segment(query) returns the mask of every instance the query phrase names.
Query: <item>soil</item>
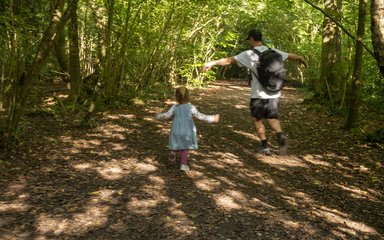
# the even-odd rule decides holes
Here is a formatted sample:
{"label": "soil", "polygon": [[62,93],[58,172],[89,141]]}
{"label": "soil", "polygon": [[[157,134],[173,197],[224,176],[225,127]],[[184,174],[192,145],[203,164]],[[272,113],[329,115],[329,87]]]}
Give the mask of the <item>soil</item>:
{"label": "soil", "polygon": [[[249,89],[244,81],[220,81],[212,84],[206,89],[192,91],[192,101],[202,113],[210,114],[221,113],[220,124],[210,124],[196,120],[199,139],[199,149],[190,153],[190,172],[179,171],[179,165],[168,163],[167,141],[171,122],[154,120],[154,114],[168,110],[173,101],[154,101],[98,114],[92,129],[79,129],[75,116],[39,115],[29,117],[27,122],[23,122],[18,146],[0,151],[0,239],[34,240],[49,239],[277,239],[384,239],[384,146],[380,144],[367,144],[360,133],[350,133],[343,130],[344,118],[330,115],[320,109],[303,104],[303,95],[296,87],[286,86],[281,99],[281,116],[282,126],[291,141],[287,155],[280,156],[274,134],[267,128],[273,156],[265,156],[257,151],[260,142],[256,134],[248,108]],[[379,123],[372,122],[366,126],[376,127]]]}

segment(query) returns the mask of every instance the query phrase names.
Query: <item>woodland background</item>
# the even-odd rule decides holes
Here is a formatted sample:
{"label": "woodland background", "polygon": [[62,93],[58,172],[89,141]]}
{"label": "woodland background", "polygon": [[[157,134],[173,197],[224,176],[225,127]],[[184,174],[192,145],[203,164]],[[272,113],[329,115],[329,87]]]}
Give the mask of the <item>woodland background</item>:
{"label": "woodland background", "polygon": [[[0,239],[34,240],[41,239],[301,239],[384,239],[384,232],[384,4],[383,0],[204,0],[49,0],[0,0]],[[245,39],[250,28],[260,29],[268,46],[301,55],[308,60],[309,67],[305,68],[294,62],[286,62],[289,80],[280,100],[282,125],[290,139],[289,153],[284,156],[265,156],[257,152],[260,141],[250,120],[248,107],[249,99],[248,72],[236,66],[218,67],[206,73],[200,71],[204,62],[236,54],[249,48]],[[154,119],[155,114],[167,110],[172,103],[174,90],[176,85],[187,85],[191,90],[192,102],[206,114],[221,113],[221,123],[212,125],[195,121],[199,134],[199,150],[190,152],[190,172],[179,171],[179,166],[168,164],[167,139],[171,122],[161,122]],[[271,152],[277,152],[278,144],[269,131]]]}
{"label": "woodland background", "polygon": [[[0,97],[0,128],[2,147],[13,141],[23,132],[23,122],[28,120],[28,114],[53,114],[59,112],[66,115],[76,114],[82,117],[80,125],[89,126],[95,112],[148,99],[164,99],[170,96],[173,86],[183,84],[193,87],[201,87],[214,79],[247,78],[247,74],[244,70],[233,67],[222,68],[206,74],[199,72],[203,63],[212,59],[236,54],[247,48],[245,37],[249,29],[256,27],[263,31],[267,45],[304,56],[309,62],[309,69],[303,69],[294,64],[287,63],[291,79],[306,88],[307,101],[325,106],[326,111],[345,116],[347,129],[359,129],[360,111],[364,110],[364,117],[383,120],[384,33],[383,2],[379,0],[342,1],[338,0],[311,1],[303,0],[268,0],[253,1],[237,0],[205,1],[191,0],[183,1],[161,0],[97,0],[93,1],[63,0],[39,1],[15,0],[3,0],[0,5],[0,35],[0,70],[1,74]],[[377,132],[367,133],[371,139],[382,140],[382,126],[378,126]]]}

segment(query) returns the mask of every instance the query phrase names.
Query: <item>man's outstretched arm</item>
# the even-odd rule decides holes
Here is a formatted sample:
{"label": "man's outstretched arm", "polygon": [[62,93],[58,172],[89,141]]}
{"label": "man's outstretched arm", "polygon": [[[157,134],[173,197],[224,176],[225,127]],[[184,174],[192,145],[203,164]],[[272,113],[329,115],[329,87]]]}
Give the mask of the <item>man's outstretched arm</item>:
{"label": "man's outstretched arm", "polygon": [[210,70],[212,67],[213,66],[217,65],[222,66],[224,66],[232,64],[236,64],[236,59],[233,57],[227,57],[225,58],[220,58],[222,59],[212,61],[205,63],[202,69],[203,72]]}
{"label": "man's outstretched arm", "polygon": [[303,57],[292,53],[288,53],[288,60],[291,60],[299,62],[305,66],[306,68],[308,67],[308,63],[307,62]]}

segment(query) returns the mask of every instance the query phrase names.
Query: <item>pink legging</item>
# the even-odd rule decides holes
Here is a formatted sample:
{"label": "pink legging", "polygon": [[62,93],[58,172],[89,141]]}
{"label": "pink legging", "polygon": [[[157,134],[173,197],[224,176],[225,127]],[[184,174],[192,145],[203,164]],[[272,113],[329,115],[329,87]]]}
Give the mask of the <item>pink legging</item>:
{"label": "pink legging", "polygon": [[181,160],[181,164],[187,164],[188,158],[188,151],[189,153],[188,149],[183,149],[185,150],[176,150],[178,151],[171,150],[171,154],[177,154],[175,153],[179,152],[181,156],[180,162]]}

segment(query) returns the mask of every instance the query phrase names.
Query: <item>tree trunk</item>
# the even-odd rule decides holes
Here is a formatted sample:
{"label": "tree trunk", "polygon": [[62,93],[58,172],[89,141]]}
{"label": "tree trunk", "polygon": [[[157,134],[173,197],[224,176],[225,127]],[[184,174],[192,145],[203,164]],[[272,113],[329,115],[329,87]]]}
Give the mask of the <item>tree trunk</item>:
{"label": "tree trunk", "polygon": [[1,70],[0,89],[0,111],[1,111],[5,110],[3,108],[4,103],[3,99],[4,89],[4,71],[5,67],[3,62]]}
{"label": "tree trunk", "polygon": [[[363,58],[362,57],[364,48],[362,42],[363,41],[356,41],[356,47],[355,54],[354,67],[352,81],[352,85],[348,117],[346,127],[347,129],[351,129],[357,126],[359,114],[360,100],[361,77],[362,67]],[[368,0],[359,0],[359,15],[358,20],[357,39],[363,39],[365,34],[366,11]]]}
{"label": "tree trunk", "polygon": [[[68,77],[69,68],[68,65],[68,56],[66,52],[66,41],[64,28],[61,28],[58,33],[57,39],[54,43],[56,57],[59,64],[61,68],[63,81],[67,83]],[[63,12],[65,3],[65,0],[58,0],[59,4],[58,8],[59,8],[60,12]],[[53,11],[55,6],[56,1],[55,0],[51,0],[51,7]]]}
{"label": "tree trunk", "polygon": [[374,51],[374,54],[380,70],[382,76],[384,77],[384,16],[384,1],[382,0],[371,0],[371,8],[370,6],[371,14],[371,25],[372,39],[372,43]]}
{"label": "tree trunk", "polygon": [[[316,87],[316,92],[319,93],[321,98],[328,98],[333,106],[335,98],[339,94],[338,90],[340,85],[338,81],[339,81],[334,70],[333,69],[336,64],[341,62],[341,33],[339,27],[331,20],[325,15],[323,25],[322,46],[322,50],[320,80],[315,83]],[[324,11],[338,21],[340,21],[341,17],[341,0],[325,0],[325,7]]]}
{"label": "tree trunk", "polygon": [[19,79],[17,79],[17,88],[14,94],[13,106],[9,108],[12,110],[10,110],[4,131],[4,136],[2,140],[5,144],[16,137],[17,130],[18,124],[23,113],[30,92],[31,86],[38,80],[39,73],[53,46],[53,42],[56,40],[57,34],[64,26],[69,17],[68,11],[69,13],[74,6],[74,4],[79,0],[70,0],[68,4],[68,8],[66,13],[63,15],[59,8],[59,0],[55,3],[56,9],[53,13],[50,23],[43,36],[36,54],[31,64],[24,75],[23,73]]}
{"label": "tree trunk", "polygon": [[112,65],[112,51],[111,42],[112,32],[115,3],[115,1],[114,0],[110,0],[109,2],[108,0],[108,23],[107,28],[105,34],[106,55],[105,60],[103,63],[103,67],[102,80],[106,87],[105,90],[105,96],[107,101],[110,101],[116,94],[115,87],[116,89],[117,84],[117,80],[115,76],[116,75]]}
{"label": "tree trunk", "polygon": [[103,63],[106,54],[105,43],[105,35],[106,23],[105,19],[106,13],[106,9],[101,6],[100,7],[96,1],[87,1],[87,3],[90,7],[91,9],[96,22],[97,32],[97,57],[95,60],[95,73],[99,75],[101,71],[102,61]]}
{"label": "tree trunk", "polygon": [[69,100],[71,100],[76,101],[80,94],[81,82],[80,65],[79,48],[78,23],[77,8],[76,6],[71,14],[71,17],[69,27],[69,39],[70,61],[70,81],[71,85],[70,89]]}
{"label": "tree trunk", "polygon": [[118,88],[120,85],[123,79],[125,69],[126,59],[126,54],[130,31],[129,33],[129,25],[131,17],[132,11],[132,0],[129,0],[127,6],[125,23],[123,29],[121,45],[119,52],[119,53],[116,57],[117,61],[116,62],[116,71],[115,78],[116,86],[114,86],[115,92],[117,92]]}
{"label": "tree trunk", "polygon": [[[111,36],[107,29],[108,26],[112,27],[111,23],[112,19],[108,19],[108,24],[106,24],[106,9],[98,4],[96,1],[87,1],[87,4],[91,7],[94,17],[96,21],[96,26],[98,29],[97,54],[98,52],[97,58],[95,61],[95,71],[88,77],[83,80],[84,84],[89,84],[86,82],[92,82],[91,90],[91,94],[88,98],[88,109],[81,122],[81,125],[87,127],[91,125],[91,119],[96,109],[96,104],[98,100],[100,93],[101,85],[105,84],[106,73],[105,72],[107,53],[109,46],[110,40],[105,38]],[[109,7],[110,5],[114,6],[114,1],[107,3]],[[108,12],[108,16],[112,15]]]}

